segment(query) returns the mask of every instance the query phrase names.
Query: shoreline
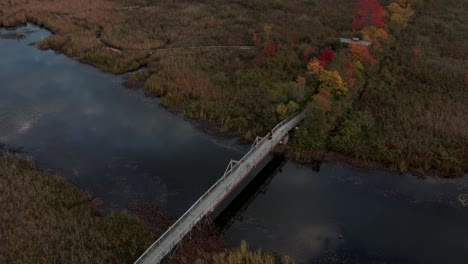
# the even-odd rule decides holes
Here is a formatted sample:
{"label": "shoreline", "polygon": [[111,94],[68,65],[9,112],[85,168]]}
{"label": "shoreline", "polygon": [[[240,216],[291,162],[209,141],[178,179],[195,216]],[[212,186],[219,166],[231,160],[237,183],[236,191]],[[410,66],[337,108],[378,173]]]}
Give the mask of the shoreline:
{"label": "shoreline", "polygon": [[316,163],[329,162],[339,162],[347,164],[358,170],[381,170],[399,175],[407,173],[415,177],[425,178],[426,177],[434,177],[440,179],[454,179],[466,177],[468,176],[468,172],[463,172],[456,174],[433,170],[425,171],[420,170],[412,168],[408,168],[406,171],[402,172],[395,168],[392,169],[390,166],[385,166],[383,163],[379,162],[364,160],[355,158],[338,152],[326,150],[321,150],[319,151],[314,151],[310,154],[311,160],[303,162],[299,160],[294,159],[295,154],[292,150],[287,152],[287,157],[292,161],[297,163],[311,168],[316,170]]}
{"label": "shoreline", "polygon": [[[354,167],[369,169],[384,169],[392,172],[404,173],[406,172],[418,177],[431,176],[442,178],[455,178],[465,176],[468,172],[450,173],[446,171],[430,169],[429,170],[417,169],[409,167],[403,172],[401,172],[382,162],[358,159],[345,154],[330,150],[310,150],[302,153],[310,153],[308,158],[304,161],[295,157],[294,153],[288,155],[289,160],[302,164],[312,164],[317,162],[330,161],[341,161],[350,164]],[[178,116],[189,122],[202,132],[212,136],[224,138],[235,138],[237,143],[242,144],[250,144],[250,141],[238,134],[230,131],[222,131],[219,122],[209,120],[197,119],[184,114],[180,107],[161,104],[160,105],[169,112]],[[143,88],[144,81],[131,81],[128,75],[144,67],[148,63],[139,64],[139,66],[124,72],[115,73],[97,65],[94,61],[69,56],[61,50],[52,47],[44,48],[39,47],[36,42],[34,46],[41,50],[52,50],[57,53],[64,55],[80,63],[89,65],[104,72],[112,74],[117,76],[120,75],[124,76],[122,83],[123,88],[134,90],[142,89],[145,96],[149,97],[160,98],[160,97],[146,93]],[[1,26],[8,30],[14,30],[25,26],[29,23],[33,25],[49,31],[53,35],[57,34],[54,31],[44,25],[38,24],[28,18],[26,22],[7,27]],[[293,152],[292,150],[288,149],[288,152]]]}

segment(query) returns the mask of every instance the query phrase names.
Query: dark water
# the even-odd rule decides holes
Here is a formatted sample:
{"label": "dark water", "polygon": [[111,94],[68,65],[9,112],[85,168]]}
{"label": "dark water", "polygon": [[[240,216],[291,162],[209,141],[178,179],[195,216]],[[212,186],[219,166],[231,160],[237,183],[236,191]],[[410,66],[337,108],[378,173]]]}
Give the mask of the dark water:
{"label": "dark water", "polygon": [[23,147],[27,155],[34,157],[42,167],[56,169],[71,181],[102,200],[106,208],[123,208],[134,199],[144,200],[168,208],[172,213],[180,214],[219,178],[231,157],[243,156],[244,148],[233,144],[234,140],[225,140],[208,136],[189,123],[160,107],[155,100],[146,98],[140,92],[122,88],[123,77],[108,74],[51,51],[41,51],[27,44],[49,34],[35,27],[35,33],[30,34],[23,40],[0,40],[0,142]]}
{"label": "dark water", "polygon": [[315,172],[308,168],[287,161],[281,171],[272,176],[271,183],[261,191],[241,217],[241,221],[235,222],[226,233],[233,243],[244,238],[253,246],[265,248],[293,256],[298,263],[468,263],[468,207],[463,207],[458,200],[458,194],[468,193],[468,184],[466,179],[447,181],[430,178],[422,179],[409,175],[397,175],[381,171],[361,171],[340,163],[331,163],[322,165],[319,172]]}
{"label": "dark water", "polygon": [[[0,142],[15,146],[20,146],[44,168],[51,168],[61,173],[70,181],[102,200],[106,209],[124,209],[134,198],[165,207],[174,214],[180,214],[222,175],[229,158],[241,156],[247,147],[235,144],[235,140],[214,137],[203,133],[192,124],[168,112],[159,106],[156,100],[146,98],[139,92],[124,89],[121,84],[124,77],[108,74],[51,51],[41,51],[27,44],[50,34],[44,30],[28,25],[34,31],[21,40],[0,39]],[[429,178],[422,179],[409,175],[400,175],[377,170],[368,171],[354,169],[342,163],[326,163],[318,171],[274,158],[256,180],[222,215],[228,215],[226,237],[234,244],[245,238],[253,248],[261,248],[289,255],[299,263],[468,263],[468,208],[458,201],[458,195],[468,194],[468,179],[444,180]],[[12,33],[2,29],[0,35]]]}

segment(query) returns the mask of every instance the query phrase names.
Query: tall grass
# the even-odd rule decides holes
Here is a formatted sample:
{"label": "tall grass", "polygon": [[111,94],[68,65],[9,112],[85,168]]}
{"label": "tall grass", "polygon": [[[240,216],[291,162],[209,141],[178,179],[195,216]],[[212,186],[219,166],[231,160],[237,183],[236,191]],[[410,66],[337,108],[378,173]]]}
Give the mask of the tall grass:
{"label": "tall grass", "polygon": [[199,264],[203,264],[207,263],[216,264],[292,264],[293,262],[290,258],[286,256],[280,257],[274,256],[268,253],[259,250],[255,251],[249,250],[248,246],[246,241],[242,241],[240,247],[232,249],[228,249],[223,252],[206,256],[202,259],[199,259],[194,263]]}
{"label": "tall grass", "polygon": [[39,171],[32,162],[10,154],[4,154],[0,159],[0,263],[132,263],[146,248],[151,242],[151,238],[142,222],[133,216],[121,213],[103,217],[99,215],[87,196],[75,187],[65,182],[63,178],[49,173]]}

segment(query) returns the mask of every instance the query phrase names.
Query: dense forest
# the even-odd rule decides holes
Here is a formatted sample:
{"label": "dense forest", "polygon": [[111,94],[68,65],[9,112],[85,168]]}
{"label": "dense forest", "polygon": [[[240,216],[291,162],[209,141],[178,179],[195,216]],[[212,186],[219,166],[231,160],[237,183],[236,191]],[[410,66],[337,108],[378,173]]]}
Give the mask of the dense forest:
{"label": "dense forest", "polygon": [[[248,140],[265,133],[279,121],[296,111],[306,110],[307,118],[293,136],[291,151],[293,157],[304,162],[322,158],[325,152],[338,152],[358,160],[377,162],[400,171],[414,170],[423,173],[435,171],[440,175],[456,175],[468,170],[467,71],[467,2],[460,0],[442,1],[430,0],[398,0],[392,1],[362,0],[353,1],[335,0],[204,1],[172,1],[128,0],[100,1],[11,0],[1,2],[0,25],[11,26],[30,21],[50,29],[55,34],[38,42],[38,46],[45,49],[51,48],[114,73],[130,72],[128,84],[142,83],[146,95],[159,97],[163,105],[191,118],[213,122],[220,131],[239,135]],[[339,37],[354,37],[373,43],[367,47],[356,43],[341,45]]]}

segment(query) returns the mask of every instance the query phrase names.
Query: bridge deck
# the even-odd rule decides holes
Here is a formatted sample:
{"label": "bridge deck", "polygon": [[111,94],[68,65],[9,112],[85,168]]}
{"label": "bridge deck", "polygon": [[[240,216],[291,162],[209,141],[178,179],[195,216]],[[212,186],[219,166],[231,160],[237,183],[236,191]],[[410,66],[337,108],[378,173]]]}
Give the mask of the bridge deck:
{"label": "bridge deck", "polygon": [[154,243],[142,254],[135,264],[152,264],[159,263],[182,239],[205,215],[213,211],[220,202],[260,163],[287,134],[292,129],[303,119],[304,113],[296,113],[280,123],[269,133],[263,138],[257,137],[249,152],[239,161],[231,161],[223,176],[201,197]]}

